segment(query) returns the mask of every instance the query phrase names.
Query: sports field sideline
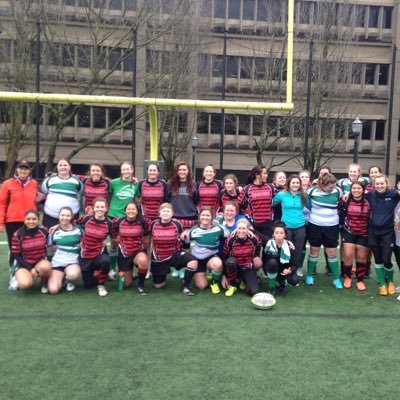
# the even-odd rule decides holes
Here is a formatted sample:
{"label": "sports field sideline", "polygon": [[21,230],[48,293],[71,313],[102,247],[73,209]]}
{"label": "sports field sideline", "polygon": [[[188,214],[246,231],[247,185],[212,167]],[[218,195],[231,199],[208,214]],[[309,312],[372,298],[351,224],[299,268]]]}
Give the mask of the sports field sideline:
{"label": "sports field sideline", "polygon": [[[96,291],[84,290],[79,284],[75,291],[54,296],[40,294],[39,287],[27,292],[12,292],[7,290],[6,246],[0,245],[0,344],[2,352],[0,371],[0,399],[262,399],[358,399],[397,398],[398,329],[400,316],[400,303],[395,296],[378,297],[375,277],[367,282],[367,292],[358,292],[355,288],[340,291],[334,290],[320,265],[315,287],[291,288],[285,297],[277,297],[277,305],[270,311],[261,311],[253,308],[248,297],[241,292],[227,299],[223,294],[213,295],[207,290],[190,299],[180,293],[178,280],[169,279],[167,288],[157,292],[146,282],[150,295],[143,298],[133,290],[117,293],[115,283],[109,283],[110,293],[106,298],[98,298]],[[397,270],[394,279],[400,283]]]}

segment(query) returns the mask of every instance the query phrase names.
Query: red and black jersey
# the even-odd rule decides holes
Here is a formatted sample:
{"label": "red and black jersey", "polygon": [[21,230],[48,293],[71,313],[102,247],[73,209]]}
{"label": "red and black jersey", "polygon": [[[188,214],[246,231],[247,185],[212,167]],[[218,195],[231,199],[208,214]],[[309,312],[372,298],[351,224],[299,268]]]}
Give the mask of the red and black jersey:
{"label": "red and black jersey", "polygon": [[139,184],[141,196],[141,202],[142,212],[145,217],[151,220],[158,218],[158,214],[159,208],[161,204],[167,201],[168,195],[168,190],[166,182],[162,180],[158,180],[155,182],[151,182],[147,180],[141,180]]}
{"label": "red and black jersey", "polygon": [[212,208],[215,214],[219,210],[220,206],[220,192],[222,189],[222,183],[218,180],[214,180],[210,183],[202,181],[197,183],[197,189],[199,201],[198,202],[198,207],[199,211],[203,206],[208,206]]}
{"label": "red and black jersey", "polygon": [[370,203],[366,199],[358,201],[351,198],[343,206],[344,218],[344,228],[353,235],[358,236],[367,237],[368,229],[368,223],[370,218],[371,210]]}
{"label": "red and black jersey", "polygon": [[160,219],[157,219],[152,222],[151,226],[150,231],[152,238],[152,247],[153,245],[152,257],[154,260],[161,261],[165,260],[169,258],[173,255],[181,248],[180,235],[182,232],[182,228],[179,222],[173,219],[168,223],[162,223]]}
{"label": "red and black jersey", "polygon": [[111,219],[107,217],[103,220],[97,220],[93,215],[89,215],[81,218],[76,222],[82,226],[83,232],[81,243],[81,257],[89,259],[94,258],[99,254],[103,253],[106,245],[105,243],[107,236],[112,236],[112,223]]}
{"label": "red and black jersey", "polygon": [[93,200],[97,198],[103,198],[108,199],[109,195],[109,191],[110,181],[108,178],[102,178],[99,182],[94,182],[90,177],[84,176],[86,177],[79,176],[80,180],[84,185],[83,195],[84,201],[84,205],[85,207],[89,206],[93,207]]}
{"label": "red and black jersey", "polygon": [[236,193],[235,195],[231,195],[228,193],[227,193],[225,189],[222,189],[220,192],[220,199],[221,209],[222,211],[224,207],[227,202],[232,201],[238,204],[239,200],[239,194],[240,194],[238,189],[236,189]]}
{"label": "red and black jersey", "polygon": [[235,257],[237,261],[238,266],[242,268],[252,268],[253,264],[253,260],[259,253],[261,243],[257,236],[243,238],[239,238],[235,235],[226,239],[224,246],[224,257]]}
{"label": "red and black jersey", "polygon": [[274,191],[273,187],[267,183],[260,184],[262,185],[250,184],[246,185],[240,194],[238,200],[240,208],[246,211],[251,222],[260,223],[273,219],[272,198],[273,200]]}
{"label": "red and black jersey", "polygon": [[26,265],[33,266],[41,260],[46,258],[47,252],[47,246],[48,232],[45,226],[40,226],[33,229],[26,229],[23,227],[17,230],[12,237],[11,248],[12,255],[20,256],[22,266],[28,266]]}
{"label": "red and black jersey", "polygon": [[118,236],[118,245],[123,256],[125,257],[129,257],[140,251],[145,249],[143,242],[143,236],[148,233],[147,225],[145,222],[135,221],[130,221],[125,217],[122,217],[113,219],[113,236],[116,237]]}

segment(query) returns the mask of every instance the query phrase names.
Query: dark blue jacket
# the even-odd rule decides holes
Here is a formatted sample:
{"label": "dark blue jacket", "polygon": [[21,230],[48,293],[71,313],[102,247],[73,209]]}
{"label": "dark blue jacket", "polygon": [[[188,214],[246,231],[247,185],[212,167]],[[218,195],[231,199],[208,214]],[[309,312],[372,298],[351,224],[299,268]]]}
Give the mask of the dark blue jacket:
{"label": "dark blue jacket", "polygon": [[394,227],[394,210],[400,198],[398,191],[394,189],[387,189],[384,193],[380,193],[376,190],[371,190],[373,191],[367,193],[366,197],[370,204],[371,208],[371,217],[370,221],[369,226],[376,228],[387,228]]}

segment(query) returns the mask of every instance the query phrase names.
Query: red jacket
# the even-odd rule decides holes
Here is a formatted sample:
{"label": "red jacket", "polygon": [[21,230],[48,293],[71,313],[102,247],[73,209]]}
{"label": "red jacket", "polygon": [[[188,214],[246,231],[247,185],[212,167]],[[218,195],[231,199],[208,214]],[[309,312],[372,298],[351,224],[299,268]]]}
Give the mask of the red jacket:
{"label": "red jacket", "polygon": [[36,201],[36,196],[39,189],[37,181],[33,179],[29,178],[23,187],[20,181],[14,177],[7,180],[1,185],[0,192],[0,226],[4,226],[6,223],[13,222],[23,222],[25,218],[25,212],[32,209],[37,210]]}

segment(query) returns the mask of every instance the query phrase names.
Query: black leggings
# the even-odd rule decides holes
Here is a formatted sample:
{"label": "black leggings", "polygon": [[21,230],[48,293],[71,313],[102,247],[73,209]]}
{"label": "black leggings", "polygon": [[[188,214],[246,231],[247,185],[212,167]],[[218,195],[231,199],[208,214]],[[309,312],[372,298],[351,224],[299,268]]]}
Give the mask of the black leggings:
{"label": "black leggings", "polygon": [[225,261],[225,266],[228,280],[230,284],[236,286],[236,282],[238,277],[242,278],[246,285],[246,291],[249,295],[253,296],[255,294],[259,292],[259,285],[257,273],[254,267],[250,267],[244,268],[240,267],[237,263],[237,259],[234,257],[230,257]]}
{"label": "black leggings", "polygon": [[266,260],[264,264],[263,269],[266,275],[271,274],[277,274],[277,278],[276,278],[279,283],[283,283],[286,279],[290,285],[295,286],[299,283],[299,279],[297,275],[296,271],[292,271],[291,275],[284,276],[280,274],[283,270],[289,267],[289,264],[281,264],[275,257],[271,257]]}

